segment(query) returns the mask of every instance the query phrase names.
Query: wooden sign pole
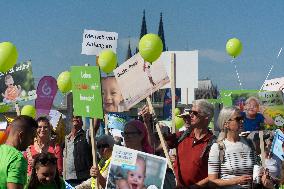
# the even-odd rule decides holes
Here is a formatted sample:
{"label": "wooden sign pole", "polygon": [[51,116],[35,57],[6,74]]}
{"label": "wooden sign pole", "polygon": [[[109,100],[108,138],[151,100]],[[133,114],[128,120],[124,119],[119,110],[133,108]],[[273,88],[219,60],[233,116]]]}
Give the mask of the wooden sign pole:
{"label": "wooden sign pole", "polygon": [[175,74],[176,76],[175,69],[176,71],[175,66],[175,53],[172,53],[171,56],[171,90],[172,106],[172,133],[175,133],[175,106],[176,102],[175,98],[176,96],[175,92],[176,88],[176,81]]}
{"label": "wooden sign pole", "polygon": [[265,155],[264,144],[263,135],[263,131],[261,131],[263,130],[259,131],[260,145],[261,153],[261,157],[262,167],[265,167]]}

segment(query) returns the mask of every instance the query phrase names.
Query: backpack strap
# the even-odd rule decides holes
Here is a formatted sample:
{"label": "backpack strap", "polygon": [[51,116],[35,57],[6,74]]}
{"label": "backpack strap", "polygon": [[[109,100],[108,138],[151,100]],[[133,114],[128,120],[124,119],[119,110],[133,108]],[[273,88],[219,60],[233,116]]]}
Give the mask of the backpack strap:
{"label": "backpack strap", "polygon": [[180,144],[186,137],[190,135],[193,129],[191,128],[187,128],[189,129],[186,129],[178,139],[177,142],[177,144]]}
{"label": "backpack strap", "polygon": [[210,151],[212,145],[216,142],[217,138],[215,135],[212,135],[211,138],[210,138],[208,143],[207,144],[207,145],[203,150],[200,156],[200,158],[203,158],[205,155],[206,154]]}

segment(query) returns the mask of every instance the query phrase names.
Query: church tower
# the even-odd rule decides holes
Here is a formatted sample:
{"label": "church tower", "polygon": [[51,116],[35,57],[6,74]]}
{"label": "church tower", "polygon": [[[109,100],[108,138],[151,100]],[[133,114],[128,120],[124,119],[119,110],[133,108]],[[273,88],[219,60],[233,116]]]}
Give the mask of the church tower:
{"label": "church tower", "polygon": [[159,25],[158,34],[161,39],[163,43],[163,51],[166,51],[167,48],[166,47],[164,33],[163,24],[162,11],[160,14],[160,20]]}

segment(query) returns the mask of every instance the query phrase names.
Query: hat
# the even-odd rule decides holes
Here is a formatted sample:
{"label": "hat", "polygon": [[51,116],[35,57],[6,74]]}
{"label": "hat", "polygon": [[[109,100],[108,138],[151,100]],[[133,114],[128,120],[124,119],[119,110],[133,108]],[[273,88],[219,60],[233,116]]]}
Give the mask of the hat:
{"label": "hat", "polygon": [[191,109],[185,108],[182,114],[176,116],[182,118],[190,115],[190,113]]}

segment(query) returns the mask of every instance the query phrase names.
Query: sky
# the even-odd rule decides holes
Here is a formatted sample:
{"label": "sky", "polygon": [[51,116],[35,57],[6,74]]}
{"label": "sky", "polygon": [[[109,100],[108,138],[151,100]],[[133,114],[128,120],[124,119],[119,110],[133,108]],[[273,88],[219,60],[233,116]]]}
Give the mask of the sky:
{"label": "sky", "polygon": [[263,0],[252,0],[248,1],[234,0],[215,0],[209,1],[201,0],[197,1],[189,0],[159,0],[76,0],[0,0],[0,42],[9,41],[15,44],[19,53],[19,61],[32,60],[34,77],[39,78],[45,75],[50,75],[56,78],[62,71],[70,70],[70,66],[87,64],[95,65],[96,57],[81,54],[83,29],[90,29],[117,32],[119,36],[117,54],[120,64],[124,62],[130,37],[132,50],[138,45],[143,12],[145,8],[148,33],[157,33],[161,11],[163,14],[164,28],[166,45],[170,51],[187,50],[199,50],[199,79],[210,78],[219,89],[240,89],[234,66],[231,62],[231,57],[226,54],[225,47],[227,40],[234,37],[239,38],[243,45],[243,53],[235,59],[240,78],[244,89],[259,89],[272,65],[274,66],[268,79],[283,77],[284,67],[284,52],[277,58],[279,50],[283,47],[284,15],[284,0],[278,0],[269,1]]}

